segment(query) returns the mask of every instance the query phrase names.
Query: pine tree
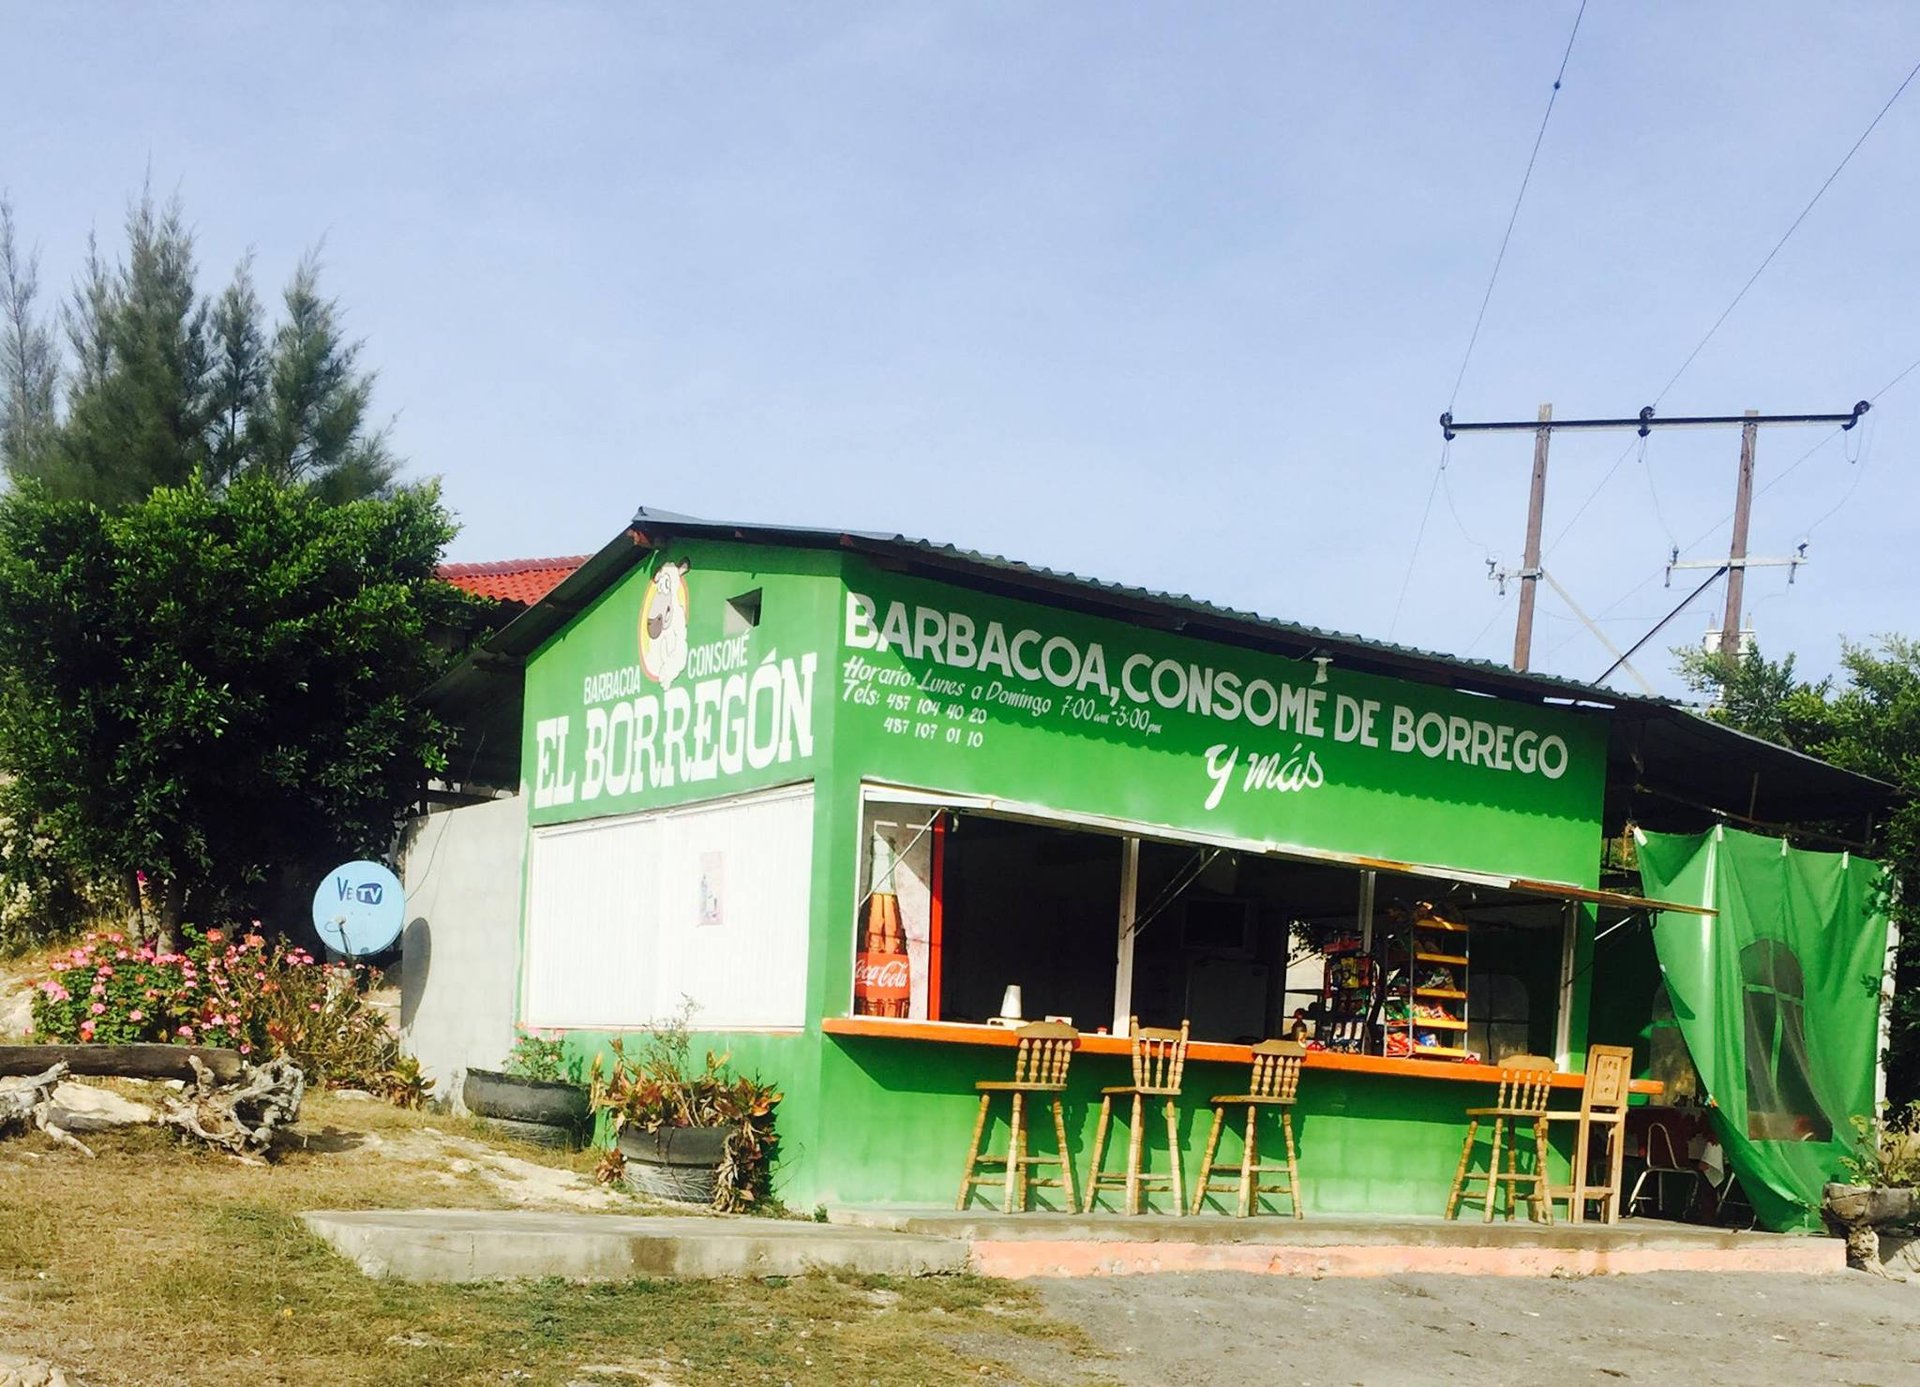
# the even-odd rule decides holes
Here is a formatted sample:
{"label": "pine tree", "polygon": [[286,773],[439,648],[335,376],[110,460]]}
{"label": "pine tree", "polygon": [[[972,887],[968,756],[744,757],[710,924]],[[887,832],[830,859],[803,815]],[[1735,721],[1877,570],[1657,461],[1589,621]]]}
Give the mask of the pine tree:
{"label": "pine tree", "polygon": [[209,481],[222,486],[243,471],[256,448],[260,404],[268,373],[268,359],[261,324],[261,306],[252,280],[251,255],[237,268],[234,277],[213,308],[211,320],[214,360],[211,388],[211,435],[209,441]]}
{"label": "pine tree", "polygon": [[390,486],[396,465],[387,451],[384,431],[368,433],[365,420],[375,378],[355,369],[362,344],[341,339],[337,301],[323,297],[318,290],[319,261],[312,252],[303,259],[284,294],[285,317],[275,333],[269,375],[259,413],[259,442],[249,463],[283,482],[309,485],[325,499],[340,501],[384,493]]}
{"label": "pine tree", "polygon": [[19,252],[11,203],[0,196],[0,463],[10,476],[31,475],[38,466],[54,425],[59,366],[58,350],[52,331],[37,319],[38,258]]}
{"label": "pine tree", "polygon": [[359,366],[362,344],[343,337],[339,303],[320,292],[318,255],[306,255],[283,293],[284,319],[269,329],[247,256],[216,300],[199,293],[193,236],[177,199],[159,207],[146,189],[128,210],[126,260],[110,265],[91,236],[84,265],[63,316],[67,351],[34,315],[38,265],[16,249],[11,209],[0,202],[0,461],[13,481],[36,480],[54,497],[88,500],[114,510],[197,478],[216,492],[255,472],[300,487],[333,504],[391,493],[397,467],[384,430],[368,423],[375,376]]}
{"label": "pine tree", "polygon": [[58,432],[53,463],[44,474],[51,491],[115,508],[143,498],[157,487],[181,485],[202,472],[208,458],[211,360],[208,307],[197,292],[193,240],[177,201],[157,209],[150,193],[143,192],[127,219],[128,261],[109,280],[94,256],[89,275],[78,291],[68,330],[85,365],[67,400],[67,417]]}

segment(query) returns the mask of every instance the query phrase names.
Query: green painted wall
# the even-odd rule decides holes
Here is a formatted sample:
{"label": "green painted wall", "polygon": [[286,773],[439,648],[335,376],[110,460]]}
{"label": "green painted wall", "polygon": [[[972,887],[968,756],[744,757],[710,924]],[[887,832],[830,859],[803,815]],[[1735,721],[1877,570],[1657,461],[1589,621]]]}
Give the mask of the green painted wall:
{"label": "green painted wall", "polygon": [[[860,1037],[826,1038],[822,1096],[834,1112],[848,1115],[834,1127],[832,1160],[811,1184],[812,1197],[830,1204],[951,1204],[978,1106],[971,1084],[981,1077],[1004,1077],[1012,1065],[1010,1051]],[[1441,1214],[1458,1159],[1468,1105],[1492,1102],[1494,1086],[1387,1077],[1308,1071],[1302,1077],[1295,1120],[1305,1204],[1309,1213]],[[1131,1070],[1125,1057],[1080,1055],[1073,1060],[1065,1115],[1077,1182],[1088,1172],[1102,1086],[1127,1082]],[[1212,1118],[1206,1097],[1245,1088],[1244,1066],[1189,1062],[1178,1121],[1191,1194]],[[1164,1116],[1151,1109],[1147,1127],[1147,1168],[1166,1170]],[[1124,1123],[1117,1121],[1105,1160],[1107,1171],[1120,1170],[1126,1139]],[[1007,1104],[997,1099],[989,1138],[994,1150],[1005,1150]],[[1263,1157],[1276,1160],[1283,1150],[1276,1119],[1260,1128]],[[1223,1135],[1217,1162],[1237,1162],[1241,1145],[1233,1133]],[[1032,1148],[1051,1155],[1055,1145],[1047,1115]],[[1058,1206],[1059,1191],[1039,1191],[1036,1199]],[[983,1203],[997,1207],[1000,1191],[986,1186]],[[1119,1208],[1118,1196],[1104,1191],[1102,1208]],[[1555,1151],[1555,1179],[1564,1178],[1564,1156]],[[1153,1207],[1168,1207],[1163,1194]]]}
{"label": "green painted wall", "polygon": [[[839,606],[836,556],[741,545],[691,544],[652,556],[602,595],[533,656],[526,673],[523,763],[531,822],[536,826],[707,799],[807,778],[831,758],[833,674],[825,639]],[[755,605],[734,599],[757,598],[757,625],[746,620]],[[662,635],[649,639],[648,626],[657,623]]]}
{"label": "green painted wall", "polygon": [[1595,712],[1514,704],[1330,667],[1318,684],[1315,665],[889,573],[851,557],[846,562],[847,597],[837,627],[839,765],[907,785],[1001,797],[1066,810],[1315,849],[1591,883],[1597,871],[1595,845],[1605,773],[1606,724]]}
{"label": "green painted wall", "polygon": [[[1005,1050],[823,1036],[817,1020],[845,1014],[851,992],[860,788],[867,779],[1284,845],[1590,883],[1595,880],[1606,727],[1596,713],[1518,705],[1331,668],[1320,685],[1310,664],[881,571],[855,556],[694,542],[652,556],[537,653],[527,672],[525,760],[533,826],[712,798],[809,778],[816,789],[806,1033],[701,1036],[784,1090],[777,1192],[789,1207],[951,1201],[975,1110],[974,1081],[1006,1068]],[[1310,1072],[1302,1083],[1299,1134],[1309,1210],[1437,1213],[1445,1202],[1468,1104],[1487,1096],[1480,1086]],[[1078,1175],[1090,1154],[1098,1086],[1125,1078],[1123,1059],[1077,1058],[1069,1122]],[[1244,1070],[1193,1063],[1181,1131],[1191,1169],[1206,1138],[1205,1095],[1243,1086]],[[684,650],[640,637],[661,606],[685,610]],[[744,628],[728,599],[758,591],[760,624]],[[1575,1052],[1584,1051],[1585,983],[1576,996]],[[590,1052],[609,1037],[580,1031],[572,1042]]]}

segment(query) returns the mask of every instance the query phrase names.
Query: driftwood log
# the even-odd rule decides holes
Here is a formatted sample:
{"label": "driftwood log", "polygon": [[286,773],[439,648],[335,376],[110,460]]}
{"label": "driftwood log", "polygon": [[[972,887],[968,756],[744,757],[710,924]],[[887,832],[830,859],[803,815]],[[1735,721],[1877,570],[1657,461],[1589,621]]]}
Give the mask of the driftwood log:
{"label": "driftwood log", "polygon": [[165,1100],[158,1122],[243,1159],[256,1161],[270,1148],[275,1132],[298,1121],[305,1084],[304,1072],[287,1057],[278,1057],[261,1066],[246,1066],[237,1081],[223,1084],[209,1065],[191,1053],[187,1058],[194,1073],[194,1085],[181,1096]]}
{"label": "driftwood log", "polygon": [[57,1062],[39,1073],[26,1076],[26,1082],[0,1091],[0,1137],[16,1131],[39,1130],[57,1143],[75,1149],[90,1158],[94,1155],[92,1150],[58,1125],[53,1119],[55,1090],[69,1072],[65,1062]]}
{"label": "driftwood log", "polygon": [[150,1044],[80,1044],[0,1045],[0,1076],[35,1075],[53,1063],[63,1063],[73,1076],[108,1077],[194,1082],[197,1074],[191,1063],[196,1058],[224,1083],[239,1079],[247,1066],[243,1057],[233,1049],[213,1048]]}

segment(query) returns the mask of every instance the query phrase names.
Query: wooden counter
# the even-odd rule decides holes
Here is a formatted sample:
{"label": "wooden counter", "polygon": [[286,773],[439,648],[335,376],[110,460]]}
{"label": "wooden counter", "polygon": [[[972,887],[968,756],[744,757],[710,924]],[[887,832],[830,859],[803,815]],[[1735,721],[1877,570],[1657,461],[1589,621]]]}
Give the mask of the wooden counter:
{"label": "wooden counter", "polygon": [[[1018,1041],[1012,1028],[967,1023],[912,1021],[866,1017],[824,1019],[821,1029],[828,1035],[1012,1048]],[[1307,1069],[1406,1077],[1425,1080],[1477,1083],[1495,1083],[1497,1071],[1493,1066],[1441,1060],[1373,1056],[1310,1050],[1303,1061]],[[1252,1062],[1249,1045],[1194,1041],[1188,1047],[1190,1059],[1246,1065]],[[1125,1057],[1130,1054],[1130,1041],[1113,1035],[1081,1032],[1078,1047],[1084,1053]],[[1584,1086],[1584,1076],[1576,1073],[1555,1073],[1553,1087],[1578,1091]],[[1664,1092],[1661,1082],[1638,1079],[1631,1084],[1633,1094],[1657,1096]]]}

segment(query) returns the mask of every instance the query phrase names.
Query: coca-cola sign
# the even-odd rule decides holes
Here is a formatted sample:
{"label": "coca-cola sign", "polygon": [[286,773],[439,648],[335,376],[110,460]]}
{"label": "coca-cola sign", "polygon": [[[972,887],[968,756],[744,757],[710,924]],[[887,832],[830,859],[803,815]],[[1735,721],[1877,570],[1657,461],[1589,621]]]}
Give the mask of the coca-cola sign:
{"label": "coca-cola sign", "polygon": [[875,957],[862,955],[856,966],[854,982],[856,990],[882,993],[906,991],[911,983],[907,958],[899,955]]}
{"label": "coca-cola sign", "polygon": [[864,950],[856,956],[854,972],[855,1014],[906,1019],[911,1009],[911,973],[907,954],[882,950]]}

